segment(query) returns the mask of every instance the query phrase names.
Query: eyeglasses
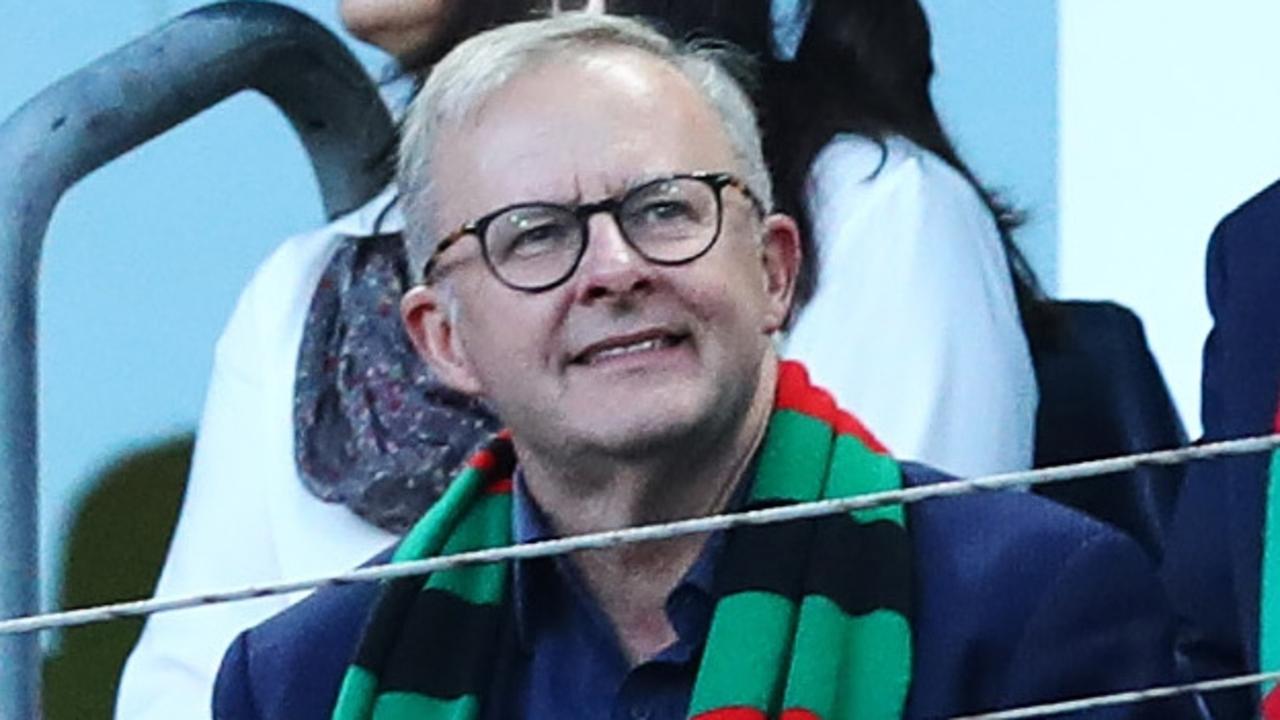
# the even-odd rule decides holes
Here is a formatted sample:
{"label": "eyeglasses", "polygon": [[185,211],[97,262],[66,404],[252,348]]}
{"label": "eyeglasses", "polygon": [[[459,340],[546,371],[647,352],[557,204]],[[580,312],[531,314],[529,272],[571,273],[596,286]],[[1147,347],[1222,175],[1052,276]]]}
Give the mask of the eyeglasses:
{"label": "eyeglasses", "polygon": [[723,219],[723,189],[732,186],[744,195],[761,216],[765,207],[743,182],[729,173],[689,173],[668,176],[643,183],[618,196],[576,206],[548,203],[521,203],[498,209],[464,226],[442,239],[425,265],[422,276],[429,279],[441,253],[469,234],[479,239],[484,261],[496,278],[508,287],[532,293],[548,290],[565,282],[578,269],[589,239],[588,220],[602,211],[611,215],[626,242],[645,260],[666,267],[688,263],[707,253],[719,237]]}

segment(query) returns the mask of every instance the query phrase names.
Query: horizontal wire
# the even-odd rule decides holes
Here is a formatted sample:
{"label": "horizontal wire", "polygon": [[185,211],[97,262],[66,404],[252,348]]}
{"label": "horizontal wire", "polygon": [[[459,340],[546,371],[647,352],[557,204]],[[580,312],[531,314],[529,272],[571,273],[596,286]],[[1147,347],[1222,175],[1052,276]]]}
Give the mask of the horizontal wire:
{"label": "horizontal wire", "polygon": [[1077,712],[1124,704],[1132,704],[1167,698],[1199,692],[1208,692],[1243,687],[1280,680],[1280,670],[1200,681],[1183,684],[1148,688],[1058,702],[1041,704],[953,718],[952,720],[1019,720],[1052,716],[1070,712]]}
{"label": "horizontal wire", "polygon": [[420,560],[366,567],[319,577],[249,586],[233,590],[169,598],[125,602],[0,621],[0,636],[34,632],[283,594],[325,586],[377,581],[424,574],[459,567],[519,559],[530,559],[718,531],[746,525],[762,525],[834,515],[847,512],[986,491],[1032,486],[1128,471],[1143,466],[1169,466],[1218,457],[1267,452],[1280,446],[1280,433],[1090,461],[1033,470],[1004,473],[969,479],[958,479],[901,489],[661,523],[439,556]]}

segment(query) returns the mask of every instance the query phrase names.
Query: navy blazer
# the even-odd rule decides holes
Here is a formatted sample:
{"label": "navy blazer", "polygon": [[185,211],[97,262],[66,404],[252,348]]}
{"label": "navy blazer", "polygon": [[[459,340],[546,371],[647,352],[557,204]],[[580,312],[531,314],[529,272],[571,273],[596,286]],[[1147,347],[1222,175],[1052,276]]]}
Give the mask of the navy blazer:
{"label": "navy blazer", "polygon": [[[915,560],[913,682],[908,704],[908,717],[929,718],[1175,682],[1172,621],[1159,583],[1144,552],[1129,538],[1093,519],[1030,494],[1009,492],[968,495],[910,505],[907,517]],[[214,715],[219,720],[305,720],[328,717],[377,589],[373,584],[327,588],[235,639],[223,661],[215,688]],[[1095,711],[1090,717],[1199,717],[1188,699]],[[936,481],[940,476],[916,466],[905,465],[908,485]]]}
{"label": "navy blazer", "polygon": [[[1267,455],[1258,454],[1190,465],[1169,538],[1164,569],[1170,595],[1184,626],[1180,632],[1180,649],[1199,678],[1257,671],[1261,550],[1267,479]],[[1207,293],[1214,324],[1204,346],[1201,411],[1206,441],[1270,433],[1280,391],[1280,308],[1276,292],[1280,284],[1280,185],[1277,181],[1224,218],[1211,236],[1207,260]],[[1226,694],[1209,700],[1222,704],[1221,717],[1248,717],[1256,712],[1256,693],[1245,691],[1228,703]]]}
{"label": "navy blazer", "polygon": [[[1186,445],[1186,436],[1156,362],[1149,349],[1140,319],[1129,309],[1111,302],[1085,301],[1052,301],[1045,307],[1051,318],[1050,327],[1028,334],[1040,394],[1037,411],[1034,467],[1044,467],[1151,451]],[[1159,563],[1184,473],[1183,466],[1147,466],[1100,478],[1087,478],[1039,486],[1033,492],[1089,514],[1128,533]]]}

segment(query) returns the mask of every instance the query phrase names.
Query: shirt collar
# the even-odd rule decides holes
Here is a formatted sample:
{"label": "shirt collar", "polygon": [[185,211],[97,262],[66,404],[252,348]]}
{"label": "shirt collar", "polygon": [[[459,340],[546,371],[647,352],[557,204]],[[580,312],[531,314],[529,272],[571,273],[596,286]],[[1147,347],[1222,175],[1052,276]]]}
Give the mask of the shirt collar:
{"label": "shirt collar", "polygon": [[[372,235],[375,228],[382,234],[390,234],[402,232],[404,224],[398,201],[398,192],[394,185],[389,185],[362,206],[334,220],[330,227],[333,234],[355,237],[367,237]],[[378,217],[382,215],[382,223],[378,223]]]}
{"label": "shirt collar", "polygon": [[[540,569],[551,571],[551,567],[537,568],[534,563],[552,564],[558,581],[564,583],[580,582],[576,573],[563,556],[551,558],[517,559],[513,564],[513,600],[517,634],[521,647],[531,650],[534,607],[531,602],[535,593],[534,573]],[[714,601],[714,580],[716,564],[726,540],[723,530],[711,533],[699,555],[667,599],[668,616],[672,615],[672,601],[678,597],[694,597],[694,602],[709,603]],[[518,466],[514,474],[513,501],[513,536],[516,543],[531,543],[556,538],[549,520],[526,489],[522,470]],[[724,510],[731,513],[746,506],[755,478],[756,462],[753,458]],[[687,629],[673,618],[677,633],[683,636]]]}

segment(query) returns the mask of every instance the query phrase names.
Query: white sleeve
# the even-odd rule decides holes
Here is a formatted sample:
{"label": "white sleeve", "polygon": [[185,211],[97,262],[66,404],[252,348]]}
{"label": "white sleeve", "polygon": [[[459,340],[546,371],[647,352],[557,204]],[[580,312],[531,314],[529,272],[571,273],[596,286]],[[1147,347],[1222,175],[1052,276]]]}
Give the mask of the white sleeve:
{"label": "white sleeve", "polygon": [[[392,536],[368,525],[342,506],[322,503],[307,492],[296,472],[293,456],[292,400],[296,359],[311,295],[341,236],[331,227],[286,241],[260,268],[244,291],[219,341],[181,512],[155,596],[172,597],[336,572],[360,563],[393,541]],[[250,600],[151,616],[123,671],[115,715],[124,720],[209,719],[213,682],[224,651],[237,633],[262,621],[301,597],[297,595]]]}
{"label": "white sleeve", "polygon": [[1005,255],[993,218],[973,188],[945,162],[903,139],[888,139],[885,154],[869,139],[840,135],[819,154],[811,171],[808,190],[819,262],[819,284],[811,303],[800,313],[786,343],[786,354],[805,363],[817,383],[829,389],[841,405],[860,417],[897,457],[923,462],[961,476],[1028,468],[1032,460],[1037,391],[1028,345],[1021,326]]}

